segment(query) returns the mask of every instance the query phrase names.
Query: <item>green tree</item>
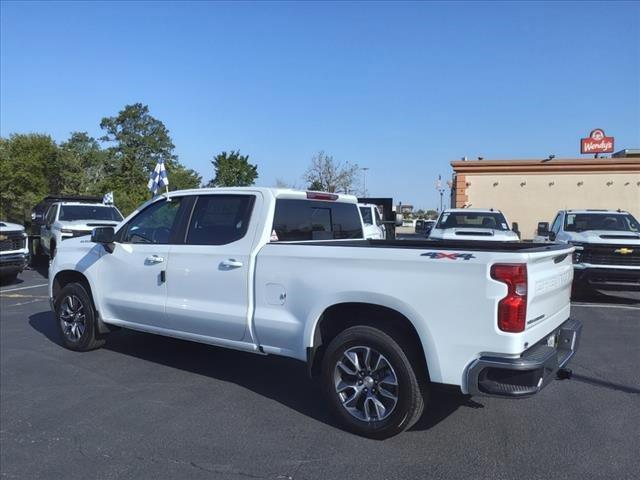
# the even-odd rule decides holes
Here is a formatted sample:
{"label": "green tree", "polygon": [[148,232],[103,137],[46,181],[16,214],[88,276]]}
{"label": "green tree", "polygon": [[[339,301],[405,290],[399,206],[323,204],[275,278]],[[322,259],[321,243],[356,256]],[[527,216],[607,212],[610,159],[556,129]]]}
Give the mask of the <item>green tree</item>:
{"label": "green tree", "polygon": [[[116,116],[103,118],[99,126],[107,133],[99,139],[109,143],[110,160],[106,173],[108,177],[106,188],[115,192],[117,206],[127,215],[150,196],[147,186],[150,175],[158,161],[163,161],[168,172],[171,189],[176,189],[173,180],[195,186],[199,185],[200,177],[191,170],[184,169],[179,163],[177,157],[173,152],[174,147],[167,128],[162,122],[151,115],[147,106],[140,103],[127,105]],[[172,179],[171,173],[177,174],[177,179]]]}
{"label": "green tree", "polygon": [[59,155],[57,146],[50,136],[43,134],[12,134],[8,139],[0,137],[0,217],[27,224],[31,208],[47,194],[61,192],[61,178],[59,174]]}
{"label": "green tree", "polygon": [[358,165],[345,162],[336,161],[332,156],[326,155],[322,150],[312,157],[310,165],[303,176],[310,190],[314,190],[332,192],[353,193],[356,189],[355,185],[357,181],[359,169]]}
{"label": "green tree", "polygon": [[109,185],[106,185],[107,172],[110,168],[110,153],[102,149],[96,139],[90,136],[85,132],[72,132],[71,137],[60,145],[58,162],[61,188],[61,193],[70,194],[92,194],[97,195],[104,194]]}
{"label": "green tree", "polygon": [[178,162],[174,162],[167,167],[167,174],[169,178],[170,184],[172,190],[177,190],[199,188],[202,183],[202,178],[196,171],[187,168]]}
{"label": "green tree", "polygon": [[426,217],[430,219],[435,219],[438,217],[438,213],[436,210],[430,209],[426,211]]}
{"label": "green tree", "polygon": [[232,151],[228,153],[223,151],[223,152],[215,156],[211,162],[215,170],[215,178],[209,181],[207,186],[214,187],[241,186],[249,186],[254,184],[258,176],[257,169],[257,165],[253,165],[248,162],[250,156],[246,155],[241,155],[239,151]]}

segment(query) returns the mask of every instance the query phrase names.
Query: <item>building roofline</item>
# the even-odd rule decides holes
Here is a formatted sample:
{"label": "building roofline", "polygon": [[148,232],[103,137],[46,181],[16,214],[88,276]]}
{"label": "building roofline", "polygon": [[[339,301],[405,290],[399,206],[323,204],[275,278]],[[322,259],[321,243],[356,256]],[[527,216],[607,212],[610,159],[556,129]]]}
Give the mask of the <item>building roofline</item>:
{"label": "building roofline", "polygon": [[631,158],[616,157],[612,158],[569,158],[510,160],[459,160],[449,162],[456,173],[485,173],[508,172],[573,171],[631,171],[640,172],[640,158]]}

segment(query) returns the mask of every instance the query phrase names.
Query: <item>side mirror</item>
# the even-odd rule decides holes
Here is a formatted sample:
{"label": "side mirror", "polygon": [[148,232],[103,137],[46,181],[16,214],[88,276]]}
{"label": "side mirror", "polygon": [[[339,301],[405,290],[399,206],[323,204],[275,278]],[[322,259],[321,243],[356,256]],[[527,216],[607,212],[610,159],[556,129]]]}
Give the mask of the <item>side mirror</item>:
{"label": "side mirror", "polygon": [[395,226],[402,226],[403,224],[403,215],[401,214],[396,214],[395,221]]}
{"label": "side mirror", "polygon": [[[112,245],[115,239],[115,231],[113,227],[97,227],[99,228],[94,228],[91,234],[91,242],[102,244],[106,247]],[[111,251],[108,247],[107,250]]]}
{"label": "side mirror", "polygon": [[517,222],[512,222],[512,231],[518,235],[519,238],[520,236],[519,226]]}
{"label": "side mirror", "polygon": [[552,231],[548,233],[548,237],[550,241],[555,241],[556,237],[556,233]]}
{"label": "side mirror", "polygon": [[549,228],[549,223],[547,222],[539,222],[537,228],[537,235],[540,236],[546,237],[550,235]]}

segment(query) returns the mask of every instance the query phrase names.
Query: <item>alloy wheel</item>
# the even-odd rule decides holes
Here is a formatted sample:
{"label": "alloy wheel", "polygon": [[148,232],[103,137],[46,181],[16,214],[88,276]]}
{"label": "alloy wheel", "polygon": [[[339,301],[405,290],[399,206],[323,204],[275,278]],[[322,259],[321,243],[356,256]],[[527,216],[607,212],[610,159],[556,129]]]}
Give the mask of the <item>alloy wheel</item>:
{"label": "alloy wheel", "polygon": [[371,347],[363,346],[355,346],[346,350],[336,364],[334,371],[334,380],[335,390],[344,408],[354,417],[362,421],[375,422],[386,419],[393,411],[398,401],[398,378],[392,366],[386,357]]}
{"label": "alloy wheel", "polygon": [[86,319],[83,302],[75,295],[68,295],[62,299],[59,316],[63,334],[69,341],[78,342],[82,337],[86,328]]}

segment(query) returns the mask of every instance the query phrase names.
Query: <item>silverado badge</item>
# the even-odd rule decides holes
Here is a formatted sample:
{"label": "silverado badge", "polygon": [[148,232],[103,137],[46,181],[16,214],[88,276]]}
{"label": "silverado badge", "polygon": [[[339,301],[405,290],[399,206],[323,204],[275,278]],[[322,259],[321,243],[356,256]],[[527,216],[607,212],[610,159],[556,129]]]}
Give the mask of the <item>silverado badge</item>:
{"label": "silverado badge", "polygon": [[623,255],[629,254],[633,253],[634,250],[632,249],[626,248],[622,247],[624,248],[619,248],[613,251],[616,253]]}

